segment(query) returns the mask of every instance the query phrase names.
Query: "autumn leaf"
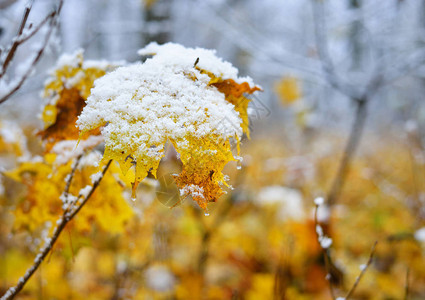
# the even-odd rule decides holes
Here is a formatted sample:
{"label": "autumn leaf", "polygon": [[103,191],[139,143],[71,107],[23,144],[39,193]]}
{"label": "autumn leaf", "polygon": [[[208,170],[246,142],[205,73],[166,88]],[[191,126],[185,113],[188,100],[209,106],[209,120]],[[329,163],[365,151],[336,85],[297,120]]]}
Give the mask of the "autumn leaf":
{"label": "autumn leaf", "polygon": [[220,92],[224,94],[226,100],[234,105],[236,110],[243,121],[241,125],[244,133],[247,134],[248,138],[250,137],[249,130],[248,107],[250,100],[244,94],[252,94],[256,91],[261,91],[261,89],[258,85],[251,88],[248,82],[237,83],[234,79],[224,79],[217,77],[212,73],[201,69],[197,67],[201,72],[207,74],[211,79],[209,84],[217,88]]}
{"label": "autumn leaf", "polygon": [[228,162],[234,159],[229,142],[236,141],[238,145],[243,132],[248,130],[247,106],[248,102],[242,93],[251,93],[259,89],[247,78],[242,79],[237,77],[237,71],[230,63],[222,61],[210,50],[185,48],[179,45],[170,43],[160,46],[154,42],[138,52],[142,54],[154,54],[153,58],[149,59],[144,63],[123,67],[98,79],[77,122],[82,134],[103,126],[102,134],[105,138],[105,147],[104,160],[112,159],[118,161],[125,175],[132,168],[135,174],[133,188],[150,173],[156,176],[156,171],[161,159],[164,155],[164,146],[167,141],[171,142],[180,156],[184,169],[176,179],[182,197],[189,195],[206,211],[208,202],[214,202],[223,192],[221,186],[226,184],[222,169]]}
{"label": "autumn leaf", "polygon": [[[84,189],[92,185],[92,176],[97,173],[99,168],[95,164],[94,154],[88,154],[82,158],[80,164],[75,173],[68,195],[63,195],[66,183],[66,179],[72,168],[72,160],[63,165],[53,166],[56,154],[47,154],[42,161],[20,163],[20,167],[4,173],[10,178],[25,185],[26,189],[25,194],[14,210],[15,220],[14,227],[19,230],[26,229],[33,232],[47,221],[54,223],[61,216],[64,208],[64,197],[82,198],[84,194]],[[100,185],[88,203],[86,209],[82,210],[71,224],[78,232],[90,231],[94,225],[101,230],[114,233],[123,231],[126,223],[134,213],[122,195],[124,190],[117,182],[115,177],[119,168],[113,164],[110,171],[105,175]],[[100,160],[100,153],[96,157]]]}
{"label": "autumn leaf", "polygon": [[117,67],[118,63],[109,63],[102,61],[84,61],[82,50],[79,50],[70,55],[64,55],[59,59],[56,68],[50,72],[50,77],[45,85],[43,95],[48,101],[43,110],[42,114],[42,118],[45,128],[39,134],[45,142],[45,149],[48,153],[58,141],[84,139],[91,135],[100,135],[99,129],[88,132],[85,136],[80,136],[78,128],[76,128],[75,123],[83,108],[95,80]]}

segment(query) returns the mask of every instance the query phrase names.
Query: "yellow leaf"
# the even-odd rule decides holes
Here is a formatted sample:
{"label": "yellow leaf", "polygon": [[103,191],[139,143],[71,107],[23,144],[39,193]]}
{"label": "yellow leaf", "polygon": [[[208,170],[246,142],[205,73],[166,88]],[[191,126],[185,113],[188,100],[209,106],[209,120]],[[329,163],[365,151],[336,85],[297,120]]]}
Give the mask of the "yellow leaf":
{"label": "yellow leaf", "polygon": [[80,50],[67,58],[66,63],[60,63],[52,73],[44,88],[44,97],[49,99],[42,112],[42,119],[44,123],[44,129],[38,133],[46,143],[45,145],[46,151],[50,151],[54,144],[63,140],[70,140],[85,139],[90,135],[100,135],[99,129],[87,133],[83,136],[79,136],[79,131],[75,125],[77,119],[86,104],[85,102],[96,79],[103,76],[109,71],[113,70],[117,66],[113,64],[107,64],[103,62],[90,61],[86,64],[83,59],[83,54]]}
{"label": "yellow leaf", "polygon": [[[83,133],[104,126],[105,148],[103,162],[112,159],[118,162],[125,176],[130,169],[134,172],[133,197],[137,186],[149,173],[155,176],[161,159],[164,155],[165,143],[170,140],[179,155],[183,165],[183,170],[176,178],[176,182],[182,196],[190,195],[207,212],[207,203],[216,201],[223,193],[222,186],[226,184],[222,170],[228,162],[235,159],[231,150],[231,142],[236,141],[239,151],[239,142],[243,133],[249,135],[247,110],[249,101],[244,95],[261,89],[256,86],[251,87],[248,82],[236,83],[242,80],[236,76],[237,72],[230,64],[216,57],[212,50],[185,48],[179,45],[169,43],[164,45],[150,44],[139,53],[155,55],[144,63],[127,66],[106,75],[98,80],[77,123]],[[215,73],[203,69],[196,65],[199,61],[211,67],[215,67]],[[223,78],[215,74],[229,74],[230,78]]]}

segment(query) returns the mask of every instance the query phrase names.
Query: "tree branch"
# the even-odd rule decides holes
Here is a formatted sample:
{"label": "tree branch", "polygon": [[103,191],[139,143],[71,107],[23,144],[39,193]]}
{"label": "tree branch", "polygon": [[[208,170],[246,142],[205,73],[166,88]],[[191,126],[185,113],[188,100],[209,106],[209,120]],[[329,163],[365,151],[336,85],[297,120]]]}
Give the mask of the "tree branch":
{"label": "tree branch", "polygon": [[404,298],[404,300],[408,300],[409,296],[409,280],[410,272],[410,268],[407,268],[405,282],[405,292],[403,300]]}
{"label": "tree branch", "polygon": [[0,96],[0,104],[4,102],[10,98],[13,94],[21,88],[23,84],[28,78],[31,74],[35,66],[41,58],[46,48],[52,34],[53,30],[57,25],[57,19],[60,13],[63,4],[63,0],[60,0],[58,9],[50,13],[44,20],[40,22],[38,26],[25,36],[23,36],[23,30],[27,20],[29,13],[31,9],[31,6],[27,7],[25,11],[23,19],[18,34],[14,39],[14,41],[8,53],[4,62],[3,62],[0,74],[0,80],[4,76],[7,70],[9,65],[13,58],[18,48],[18,46],[25,42],[33,36],[48,22],[49,24],[49,28],[42,45],[36,54],[30,65],[22,76],[5,94]]}
{"label": "tree branch", "polygon": [[323,237],[323,232],[322,235],[319,232],[319,230],[322,230],[320,225],[318,221],[318,209],[320,205],[320,203],[319,199],[315,199],[314,221],[316,237],[316,238],[323,255],[325,263],[325,267],[327,274],[328,274],[326,278],[328,282],[331,295],[332,299],[335,300],[336,298],[333,286],[331,279],[331,275],[330,260],[329,254],[327,248],[323,247],[321,241]]}
{"label": "tree branch", "polygon": [[345,83],[342,79],[337,76],[332,59],[331,59],[328,48],[328,43],[326,35],[327,30],[324,13],[324,6],[323,1],[317,0],[313,0],[313,11],[315,35],[316,44],[323,71],[329,84],[334,88],[343,94],[351,98],[355,98],[360,97],[349,84]]}
{"label": "tree branch", "polygon": [[345,298],[346,300],[350,298],[353,294],[362,278],[366,272],[372,261],[375,253],[376,247],[378,242],[376,240],[374,244],[372,247],[372,249],[368,260],[366,265],[362,268],[360,275],[357,277],[355,282],[352,287],[347,294]]}
{"label": "tree branch", "polygon": [[[104,168],[102,172],[102,176],[94,182],[92,187],[88,195],[84,199],[79,206],[74,209],[69,210],[65,209],[63,214],[56,223],[57,225],[51,237],[47,239],[45,244],[36,257],[32,266],[28,268],[25,274],[21,277],[16,285],[8,289],[4,295],[0,299],[1,300],[9,300],[14,298],[22,289],[41,264],[52,249],[55,243],[59,237],[61,233],[65,227],[75,216],[87,202],[94,192],[99,185],[104,176],[112,161],[111,159]],[[71,180],[69,178],[69,183]]]}
{"label": "tree branch", "polygon": [[346,177],[348,173],[351,160],[353,155],[358,147],[363,131],[366,119],[367,113],[367,98],[356,101],[357,108],[354,121],[339,165],[337,173],[334,179],[327,197],[327,202],[329,206],[334,205],[337,201],[341,191],[344,185]]}
{"label": "tree branch", "polygon": [[350,163],[355,152],[358,147],[363,131],[367,114],[367,103],[376,92],[385,82],[381,69],[377,68],[376,73],[365,86],[364,91],[360,91],[342,81],[336,74],[333,63],[328,50],[328,42],[326,36],[326,26],[323,1],[317,0],[313,0],[313,11],[315,26],[315,34],[317,47],[324,72],[327,80],[331,86],[352,100],[356,106],[356,111],[354,121],[350,131],[349,136],[344,149],[343,155],[339,163],[338,169],[327,196],[328,205],[332,205],[336,203],[345,182],[346,177],[348,173]]}
{"label": "tree branch", "polygon": [[15,37],[13,42],[4,61],[2,65],[2,68],[0,74],[0,78],[2,78],[6,72],[10,62],[11,62],[15,54],[18,47],[21,43],[20,44],[19,38],[22,34],[26,24],[29,15],[32,8],[33,1],[31,1],[25,8],[25,9],[19,28],[17,36]]}

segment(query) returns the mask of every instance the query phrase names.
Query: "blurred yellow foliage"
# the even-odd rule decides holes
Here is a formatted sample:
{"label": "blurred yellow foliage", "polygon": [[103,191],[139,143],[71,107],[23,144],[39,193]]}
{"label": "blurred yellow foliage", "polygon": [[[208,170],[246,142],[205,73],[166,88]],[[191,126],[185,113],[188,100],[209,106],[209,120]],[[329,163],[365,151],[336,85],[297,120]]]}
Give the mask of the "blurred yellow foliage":
{"label": "blurred yellow foliage", "polygon": [[287,105],[294,103],[296,101],[301,98],[302,94],[299,81],[297,78],[289,76],[285,76],[279,81],[275,84],[275,90],[279,97],[282,103],[282,104]]}
{"label": "blurred yellow foliage", "polygon": [[[71,172],[72,162],[60,166],[52,167],[56,155],[48,154],[43,162],[24,162],[17,168],[5,174],[9,177],[24,184],[27,188],[25,194],[18,204],[13,212],[15,216],[14,226],[18,229],[26,229],[33,231],[48,222],[54,224],[63,211],[63,203],[60,198],[65,188],[67,175]],[[88,203],[86,208],[79,213],[76,218],[70,225],[78,231],[83,232],[89,231],[95,228],[113,233],[123,232],[126,223],[133,215],[133,211],[122,195],[124,189],[117,182],[114,174],[119,174],[117,166],[113,165],[110,172],[106,175]],[[79,197],[81,189],[92,184],[91,176],[100,170],[92,165],[86,165],[76,170],[69,192],[71,196]]]}
{"label": "blurred yellow foliage", "polygon": [[[300,219],[288,219],[289,208],[282,204],[295,199],[280,194],[278,202],[262,203],[258,193],[271,185],[287,186],[302,172],[306,172],[298,154],[296,160],[301,166],[282,168],[278,166],[294,160],[288,146],[271,135],[265,140],[246,143],[244,151],[251,158],[239,173],[230,168],[235,180],[240,180],[238,187],[216,205],[207,219],[198,210],[188,205],[181,206],[171,211],[157,202],[146,202],[144,196],[139,195],[132,211],[122,197],[123,188],[117,184],[116,179],[131,181],[123,178],[118,165],[112,165],[93,197],[70,225],[69,232],[64,233],[50,259],[29,283],[20,296],[24,299],[31,299],[41,292],[45,299],[100,299],[109,298],[120,290],[120,296],[135,299],[164,299],[171,297],[178,299],[229,299],[237,297],[252,299],[272,299],[284,293],[286,299],[308,300],[329,299],[329,292],[322,255],[317,243],[312,215],[312,192],[326,189],[336,166],[334,151],[302,157],[302,161],[311,160],[315,170],[311,176],[297,177],[303,195],[305,216]],[[414,231],[423,225],[418,216],[419,211],[408,208],[404,199],[415,188],[410,179],[411,161],[404,145],[381,141],[377,151],[357,158],[353,163],[339,204],[331,211],[321,208],[322,225],[333,240],[331,254],[334,262],[343,272],[342,284],[337,287],[339,297],[353,284],[359,274],[361,265],[366,263],[374,240],[379,242],[373,262],[353,296],[362,299],[397,299],[403,297],[406,268],[410,268],[410,293],[421,298],[425,275],[424,244],[412,238]],[[23,163],[8,175],[28,185],[23,197],[15,199],[16,229],[45,228],[44,220],[54,222],[57,215],[61,213],[61,202],[58,198],[65,185],[64,178],[70,170],[69,164],[54,171],[49,163],[56,157],[47,155],[44,162]],[[26,247],[24,231],[14,235],[15,245],[6,236],[7,232],[0,230],[0,240],[5,250],[0,261],[0,278],[5,286],[13,284],[32,261],[31,251],[16,251]],[[99,169],[90,166],[77,171],[71,191],[74,195],[89,182],[89,177]],[[151,283],[146,276],[159,265],[168,270]],[[170,172],[169,164],[161,164],[160,174]],[[159,195],[164,191],[160,189],[151,193]],[[2,218],[2,224],[7,223],[8,218]],[[162,276],[168,276],[168,280],[161,281]],[[32,202],[30,211],[24,211]],[[41,180],[50,174],[49,180]],[[30,198],[29,189],[34,191]],[[383,158],[387,164],[380,164]],[[128,215],[124,221],[121,215]]]}

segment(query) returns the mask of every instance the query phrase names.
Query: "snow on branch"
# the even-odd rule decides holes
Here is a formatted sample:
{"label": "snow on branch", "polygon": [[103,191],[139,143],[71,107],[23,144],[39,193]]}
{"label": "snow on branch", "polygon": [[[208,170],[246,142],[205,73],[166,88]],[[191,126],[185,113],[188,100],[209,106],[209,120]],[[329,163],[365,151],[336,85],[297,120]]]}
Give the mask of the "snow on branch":
{"label": "snow on branch", "polygon": [[[24,83],[31,75],[34,69],[34,68],[41,58],[47,46],[54,29],[56,28],[58,23],[57,20],[63,4],[63,0],[61,0],[57,9],[49,13],[38,25],[34,26],[31,23],[27,26],[27,20],[32,8],[32,2],[26,6],[19,28],[17,35],[13,38],[11,43],[5,52],[0,54],[0,104],[6,101],[21,88]],[[38,32],[47,26],[48,28],[41,45],[29,58],[22,74],[8,80],[6,80],[7,71],[19,47],[33,37]]]}

